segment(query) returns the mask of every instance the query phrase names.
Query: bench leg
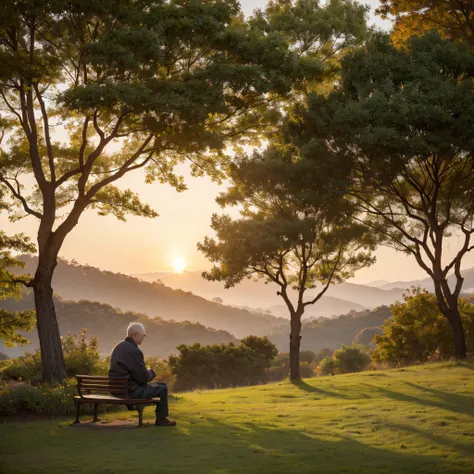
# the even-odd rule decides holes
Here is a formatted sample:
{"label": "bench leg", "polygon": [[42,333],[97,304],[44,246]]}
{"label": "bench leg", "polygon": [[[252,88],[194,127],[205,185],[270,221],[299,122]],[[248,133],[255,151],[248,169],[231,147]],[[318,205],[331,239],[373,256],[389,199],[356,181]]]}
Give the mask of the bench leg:
{"label": "bench leg", "polygon": [[76,410],[76,418],[74,422],[71,425],[80,423],[79,417],[80,415],[80,403],[78,400],[74,399],[74,402]]}
{"label": "bench leg", "polygon": [[138,428],[144,427],[143,426],[143,414],[144,406],[142,405],[137,405],[137,408],[139,417],[139,421]]}
{"label": "bench leg", "polygon": [[95,403],[94,406],[94,415],[93,422],[95,422],[100,421],[97,415],[98,415],[98,408],[99,404],[97,403]]}

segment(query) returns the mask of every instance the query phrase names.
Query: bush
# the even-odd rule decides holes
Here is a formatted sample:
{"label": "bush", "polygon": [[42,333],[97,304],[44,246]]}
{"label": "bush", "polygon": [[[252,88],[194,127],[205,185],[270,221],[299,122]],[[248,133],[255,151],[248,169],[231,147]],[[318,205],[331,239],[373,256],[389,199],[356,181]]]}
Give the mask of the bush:
{"label": "bush", "polygon": [[[100,356],[98,350],[98,342],[97,338],[93,336],[87,342],[86,329],[83,329],[79,335],[75,335],[69,334],[61,339],[67,374],[70,377],[77,374],[90,375],[98,375],[107,373],[108,363],[106,368],[104,363],[100,363]],[[2,371],[3,376],[7,379],[29,381],[33,383],[40,383],[42,376],[42,367],[40,350],[39,349],[32,353],[27,352],[22,356],[10,360],[10,364],[5,367]]]}
{"label": "bush", "polygon": [[[453,335],[449,321],[440,312],[435,295],[419,288],[414,288],[405,297],[405,302],[392,305],[392,318],[382,325],[383,334],[374,336],[376,346],[372,354],[372,361],[379,363],[386,363],[396,366],[400,366],[429,361],[449,358],[454,355]],[[474,349],[474,305],[472,299],[460,298],[459,308],[466,338],[467,351]]]}
{"label": "bush", "polygon": [[198,388],[217,388],[246,385],[250,385],[263,382],[265,377],[265,369],[269,367],[269,362],[264,355],[243,344],[237,346],[231,343],[202,346],[199,342],[191,345],[181,345],[177,347],[179,355],[169,357],[169,365],[177,379],[174,387],[176,391],[192,390]]}
{"label": "bush", "polygon": [[[75,409],[73,400],[73,396],[77,393],[75,379],[69,379],[60,384],[44,384],[33,386],[25,382],[11,382],[0,387],[0,416],[9,416],[21,413],[25,413],[40,414],[50,416],[58,416],[71,415],[75,414]],[[108,405],[102,404],[98,407],[100,412],[107,412],[120,408],[116,405]],[[92,414],[92,405],[81,405],[81,414]]]}
{"label": "bush", "polygon": [[0,361],[8,360],[10,359],[8,355],[7,355],[2,352],[0,352]]}
{"label": "bush", "polygon": [[322,359],[319,365],[318,370],[319,375],[325,376],[328,375],[335,375],[335,374],[337,370],[337,364],[335,360],[331,357],[324,357],[326,358]]}
{"label": "bush", "polygon": [[370,360],[370,355],[361,348],[354,346],[342,346],[342,348],[336,351],[333,356],[339,373],[351,373],[363,371],[369,366]]}

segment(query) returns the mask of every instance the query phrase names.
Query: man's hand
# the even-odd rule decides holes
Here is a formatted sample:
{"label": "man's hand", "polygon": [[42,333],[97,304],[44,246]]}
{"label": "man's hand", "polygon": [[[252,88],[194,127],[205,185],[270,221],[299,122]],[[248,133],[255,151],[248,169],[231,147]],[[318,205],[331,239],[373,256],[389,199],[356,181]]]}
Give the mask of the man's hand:
{"label": "man's hand", "polygon": [[150,381],[154,379],[156,377],[156,373],[152,368],[148,368],[147,370],[148,374],[148,381]]}

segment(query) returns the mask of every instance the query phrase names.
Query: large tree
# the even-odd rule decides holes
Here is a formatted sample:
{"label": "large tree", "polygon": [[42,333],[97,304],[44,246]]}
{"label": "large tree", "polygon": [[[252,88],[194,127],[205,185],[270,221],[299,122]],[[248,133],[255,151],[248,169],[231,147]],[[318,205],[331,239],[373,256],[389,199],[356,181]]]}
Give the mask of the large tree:
{"label": "large tree", "polygon": [[101,215],[112,214],[123,220],[127,214],[154,218],[157,214],[134,193],[114,184],[127,173],[143,168],[148,182],[167,182],[179,190],[186,188],[181,178],[173,173],[174,164],[188,159],[195,174],[207,172],[216,177],[222,174],[225,146],[256,140],[278,110],[270,106],[274,98],[284,96],[292,88],[292,79],[304,76],[305,68],[315,74],[320,66],[299,62],[280,35],[250,28],[240,13],[238,2],[226,0],[86,0],[81,2],[38,0],[14,0],[0,5],[0,79],[1,125],[6,135],[0,156],[0,187],[10,195],[10,210],[12,219],[30,216],[38,220],[38,267],[31,280],[26,282],[34,291],[44,379],[58,381],[66,375],[54,307],[51,283],[60,248],[87,208],[96,208]]}
{"label": "large tree", "polygon": [[231,187],[217,199],[221,205],[241,205],[241,218],[233,219],[227,215],[213,215],[212,227],[217,234],[217,238],[207,238],[197,246],[215,266],[203,275],[206,279],[224,281],[227,289],[247,278],[263,278],[266,283],[277,285],[279,294],[289,311],[291,328],[289,346],[291,380],[300,379],[299,360],[302,318],[307,306],[315,304],[324,294],[331,284],[340,282],[349,277],[358,269],[373,262],[370,251],[373,247],[372,237],[365,227],[351,220],[353,206],[340,198],[345,194],[342,189],[344,170],[339,164],[337,157],[327,154],[326,166],[314,166],[309,162],[302,161],[296,147],[272,145],[263,153],[256,152],[250,157],[244,155],[230,168]]}
{"label": "large tree", "polygon": [[420,36],[432,30],[438,30],[445,38],[466,43],[469,47],[474,48],[474,2],[469,0],[380,0],[381,6],[375,11],[384,18],[390,18],[394,20],[392,38],[396,44],[403,44],[412,36]]}
{"label": "large tree", "polygon": [[[413,37],[403,49],[397,50],[385,36],[375,36],[367,47],[345,58],[340,89],[327,98],[314,96],[308,101],[307,109],[301,108],[299,121],[293,123],[292,133],[294,142],[305,148],[312,143],[325,142],[327,148],[345,155],[345,164],[352,169],[347,176],[349,186],[348,199],[360,207],[359,218],[383,238],[386,245],[412,256],[433,280],[437,301],[442,313],[449,321],[452,329],[456,357],[464,358],[466,354],[465,338],[459,311],[459,299],[463,285],[462,262],[467,253],[474,249],[472,238],[474,231],[474,54],[461,45],[443,39],[435,32],[421,38]],[[310,159],[323,164],[325,156],[316,154]],[[456,281],[450,286],[448,277],[453,271]]]}

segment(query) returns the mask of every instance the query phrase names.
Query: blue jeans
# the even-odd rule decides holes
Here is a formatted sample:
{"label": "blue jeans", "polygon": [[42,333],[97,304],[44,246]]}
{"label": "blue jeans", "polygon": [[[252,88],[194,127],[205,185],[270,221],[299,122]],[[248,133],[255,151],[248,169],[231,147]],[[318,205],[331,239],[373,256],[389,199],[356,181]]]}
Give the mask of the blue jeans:
{"label": "blue jeans", "polygon": [[168,415],[168,389],[166,383],[162,382],[155,382],[153,383],[148,383],[139,387],[131,393],[131,398],[143,399],[147,399],[155,397],[159,397],[161,402],[157,402],[155,411],[157,420],[165,419]]}

